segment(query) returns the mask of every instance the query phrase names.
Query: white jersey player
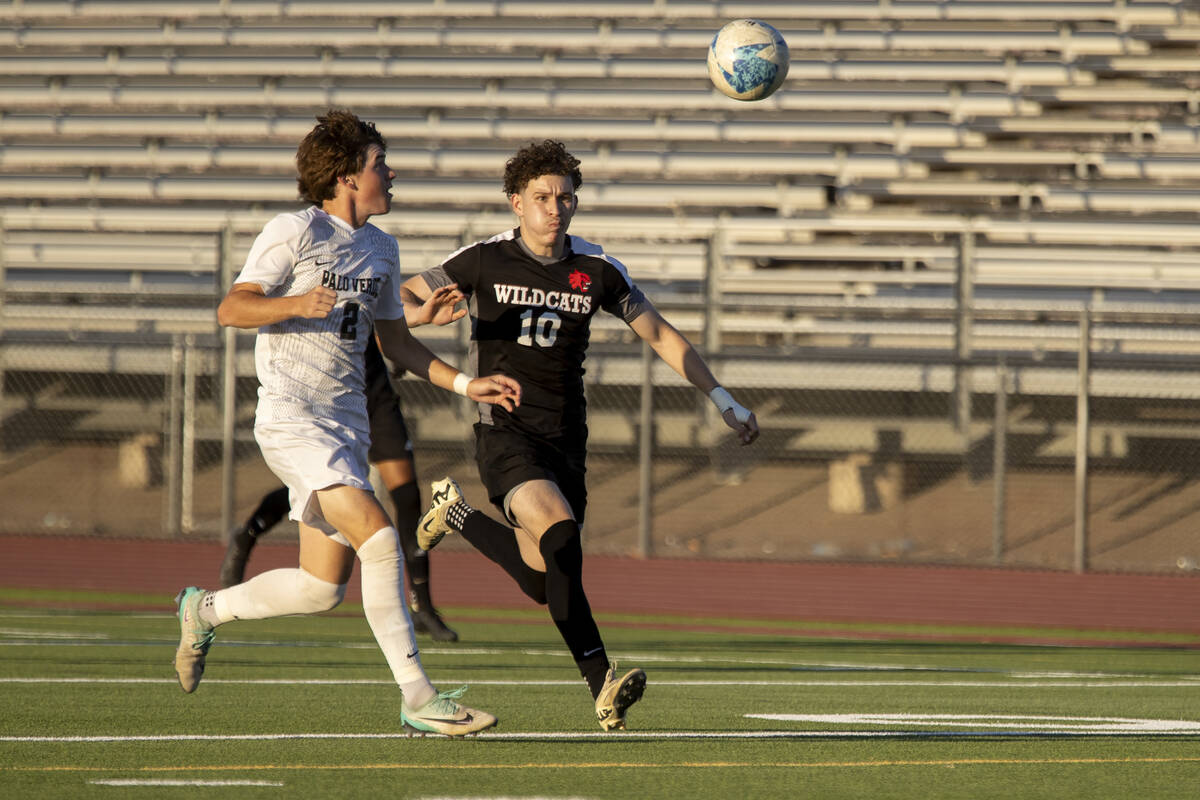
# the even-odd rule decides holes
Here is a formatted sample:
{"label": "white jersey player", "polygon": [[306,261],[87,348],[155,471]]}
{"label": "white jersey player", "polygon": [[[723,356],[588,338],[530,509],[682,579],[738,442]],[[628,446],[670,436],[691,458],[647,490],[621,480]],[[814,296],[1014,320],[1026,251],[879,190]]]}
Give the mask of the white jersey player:
{"label": "white jersey player", "polygon": [[[268,224],[252,246],[245,267],[234,283],[260,287],[265,297],[300,297],[322,286],[336,292],[335,304],[325,317],[292,317],[261,327],[256,340],[255,359],[260,386],[254,433],[269,465],[290,489],[291,517],[345,540],[330,527],[312,501],[315,490],[338,483],[370,491],[366,454],[370,438],[365,391],[365,370],[363,354],[376,319],[402,320],[404,308],[397,295],[398,251],[396,240],[369,223],[356,228],[319,208],[312,207],[304,211],[279,215]],[[328,453],[340,445],[350,446],[355,457],[329,462]]]}
{"label": "white jersey player", "polygon": [[[402,558],[397,531],[369,488],[367,457],[370,438],[364,390],[364,350],[373,324],[383,353],[402,368],[443,388],[512,410],[520,401],[520,385],[503,375],[472,379],[439,359],[409,334],[398,293],[399,273],[396,242],[366,221],[390,210],[392,172],[386,163],[384,138],[372,126],[347,111],[329,111],[302,141],[297,153],[299,193],[315,207],[301,213],[280,215],[267,225],[251,251],[245,267],[217,310],[221,325],[260,330],[256,344],[256,367],[261,385],[254,432],[269,466],[288,487],[292,518],[301,523],[299,568],[272,570],[232,587],[212,592],[189,586],[177,596],[181,638],[176,654],[176,673],[185,692],[197,689],[216,626],[230,621],[322,612],[342,601],[356,555],[360,563],[364,613],[403,694],[399,720],[409,731],[461,736],[495,725],[495,716],[456,703],[462,691],[437,693],[423,670],[403,592]],[[429,300],[421,313],[436,313],[450,293]]]}

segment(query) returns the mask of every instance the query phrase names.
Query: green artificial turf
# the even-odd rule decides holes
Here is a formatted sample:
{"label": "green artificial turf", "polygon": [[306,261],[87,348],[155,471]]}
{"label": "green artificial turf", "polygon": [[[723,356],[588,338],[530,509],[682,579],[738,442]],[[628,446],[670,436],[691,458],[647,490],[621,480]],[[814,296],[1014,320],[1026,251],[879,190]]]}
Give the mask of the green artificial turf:
{"label": "green artificial turf", "polygon": [[604,734],[595,723],[588,694],[548,619],[536,613],[455,609],[459,644],[421,643],[425,667],[441,689],[470,685],[463,701],[496,714],[502,722],[494,732],[465,740],[404,738],[398,724],[400,695],[364,620],[351,612],[222,626],[200,689],[190,696],[179,691],[171,664],[178,631],[169,607],[161,612],[107,610],[132,599],[91,595],[81,611],[79,593],[16,597],[4,591],[0,607],[0,797],[364,797],[793,798],[1192,798],[1200,777],[1200,655],[1193,648],[1139,646],[1133,633],[1119,649],[978,643],[995,629],[863,628],[887,638],[821,638],[808,625],[672,618],[600,618],[610,653],[623,666],[642,666],[650,678],[644,699],[629,712],[629,732]]}

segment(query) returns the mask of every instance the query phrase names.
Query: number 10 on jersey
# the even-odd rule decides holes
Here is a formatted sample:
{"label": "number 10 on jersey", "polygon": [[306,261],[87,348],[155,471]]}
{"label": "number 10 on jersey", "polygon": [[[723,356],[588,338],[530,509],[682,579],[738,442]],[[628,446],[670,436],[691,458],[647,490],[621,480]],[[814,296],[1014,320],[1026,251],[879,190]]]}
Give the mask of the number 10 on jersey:
{"label": "number 10 on jersey", "polygon": [[533,308],[521,314],[521,323],[520,334],[517,339],[518,344],[529,347],[536,346],[546,348],[553,346],[561,323],[561,318],[555,313],[548,311],[537,314]]}

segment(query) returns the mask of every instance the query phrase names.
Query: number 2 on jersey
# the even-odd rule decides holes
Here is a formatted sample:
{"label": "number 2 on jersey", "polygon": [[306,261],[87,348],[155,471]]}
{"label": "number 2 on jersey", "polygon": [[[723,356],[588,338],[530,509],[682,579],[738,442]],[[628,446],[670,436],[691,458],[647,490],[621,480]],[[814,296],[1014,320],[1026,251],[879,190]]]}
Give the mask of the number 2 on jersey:
{"label": "number 2 on jersey", "polygon": [[340,328],[340,338],[343,340],[357,340],[357,329],[360,308],[358,303],[352,302],[348,302],[344,307],[342,320]]}
{"label": "number 2 on jersey", "polygon": [[536,345],[544,348],[553,346],[562,320],[557,314],[547,311],[535,317],[534,310],[530,309],[521,315],[521,329],[516,343],[529,347]]}

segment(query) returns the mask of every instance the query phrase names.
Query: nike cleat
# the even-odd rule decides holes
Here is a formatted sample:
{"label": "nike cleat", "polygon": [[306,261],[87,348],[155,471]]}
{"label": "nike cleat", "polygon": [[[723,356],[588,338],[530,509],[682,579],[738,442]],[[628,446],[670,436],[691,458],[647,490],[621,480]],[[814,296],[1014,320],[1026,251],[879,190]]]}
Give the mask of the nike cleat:
{"label": "nike cleat", "polygon": [[595,702],[596,715],[603,730],[625,729],[625,714],[627,709],[642,698],[646,683],[646,675],[641,668],[629,671],[618,680],[616,676],[616,665],[614,661],[608,671],[605,682]]}
{"label": "nike cleat", "polygon": [[417,532],[418,545],[427,552],[439,543],[445,535],[454,531],[447,521],[447,513],[451,506],[461,500],[462,496],[458,485],[452,478],[448,477],[441,480],[433,482],[431,486],[431,506],[418,523]]}
{"label": "nike cleat", "polygon": [[200,619],[199,607],[206,591],[196,587],[186,587],[176,597],[181,634],[180,643],[175,656],[175,666],[180,685],[185,692],[190,693],[195,691],[201,679],[205,666],[205,659],[215,637],[214,630]]}
{"label": "nike cleat", "polygon": [[456,690],[442,692],[418,710],[410,710],[403,703],[401,709],[401,722],[410,735],[416,734],[421,736],[431,733],[454,737],[474,734],[496,725],[498,719],[489,713],[462,706],[457,701],[468,688],[464,686]]}

